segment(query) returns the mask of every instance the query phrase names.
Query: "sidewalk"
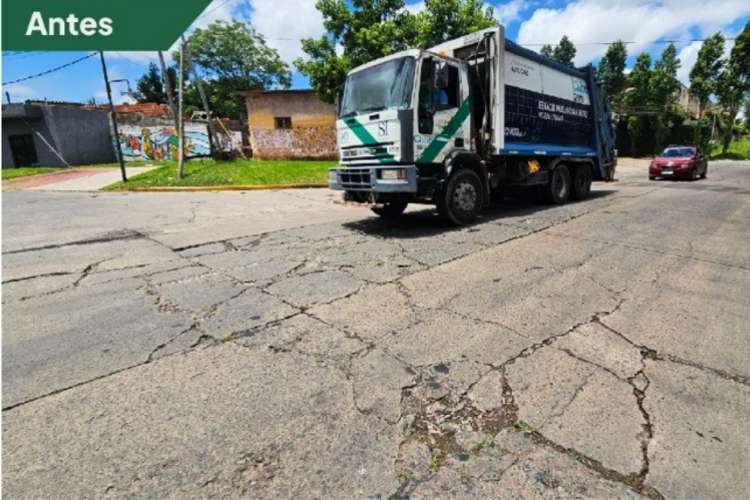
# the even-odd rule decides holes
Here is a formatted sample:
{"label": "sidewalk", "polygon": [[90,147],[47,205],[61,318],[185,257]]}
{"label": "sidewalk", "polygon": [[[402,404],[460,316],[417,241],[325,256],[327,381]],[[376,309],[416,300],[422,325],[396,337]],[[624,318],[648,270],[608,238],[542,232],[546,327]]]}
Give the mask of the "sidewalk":
{"label": "sidewalk", "polygon": [[[121,180],[121,174],[119,168],[73,168],[69,170],[2,181],[2,190],[7,191],[25,190],[42,191],[97,191],[104,187]],[[155,168],[154,166],[146,167],[126,167],[127,178],[147,172]]]}

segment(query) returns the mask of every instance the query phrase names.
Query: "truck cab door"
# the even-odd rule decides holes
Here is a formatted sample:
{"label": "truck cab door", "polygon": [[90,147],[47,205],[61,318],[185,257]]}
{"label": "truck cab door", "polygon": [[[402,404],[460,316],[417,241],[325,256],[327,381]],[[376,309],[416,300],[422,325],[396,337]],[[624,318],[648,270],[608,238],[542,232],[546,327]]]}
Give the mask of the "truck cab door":
{"label": "truck cab door", "polygon": [[420,72],[415,141],[415,154],[417,163],[442,163],[446,155],[455,149],[470,149],[470,102],[468,92],[468,80],[465,68],[456,62],[439,58],[434,55],[422,59]]}

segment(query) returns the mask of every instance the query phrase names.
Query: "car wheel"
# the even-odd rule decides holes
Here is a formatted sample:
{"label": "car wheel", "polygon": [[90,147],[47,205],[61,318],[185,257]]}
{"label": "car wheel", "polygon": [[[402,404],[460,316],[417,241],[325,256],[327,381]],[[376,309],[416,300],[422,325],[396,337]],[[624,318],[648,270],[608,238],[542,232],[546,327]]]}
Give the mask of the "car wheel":
{"label": "car wheel", "polygon": [[572,198],[576,200],[582,200],[587,199],[591,191],[592,175],[590,165],[583,164],[574,170],[572,182]]}
{"label": "car wheel", "polygon": [[439,213],[456,225],[465,225],[475,220],[481,210],[483,198],[481,178],[473,171],[468,169],[461,169],[452,176],[447,183],[443,192],[437,196],[437,205]]}
{"label": "car wheel", "polygon": [[394,219],[398,217],[403,213],[407,206],[409,202],[401,201],[397,201],[395,202],[391,202],[385,203],[380,206],[376,206],[371,208],[372,211],[381,217],[387,219]]}
{"label": "car wheel", "polygon": [[567,202],[571,193],[571,177],[568,168],[564,165],[558,165],[552,172],[548,186],[547,196],[550,202],[556,204],[563,204]]}
{"label": "car wheel", "polygon": [[653,181],[656,180],[656,177],[652,176],[649,176],[649,180]]}

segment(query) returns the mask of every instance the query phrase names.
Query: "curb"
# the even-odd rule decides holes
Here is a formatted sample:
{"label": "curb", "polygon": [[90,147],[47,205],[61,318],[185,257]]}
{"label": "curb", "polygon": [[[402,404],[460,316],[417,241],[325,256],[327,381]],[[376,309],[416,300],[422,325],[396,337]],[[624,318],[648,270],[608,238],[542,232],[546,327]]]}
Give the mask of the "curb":
{"label": "curb", "polygon": [[280,184],[258,185],[227,185],[205,186],[175,186],[153,187],[140,187],[117,189],[109,192],[122,192],[126,191],[137,192],[198,192],[221,191],[252,191],[269,190],[292,189],[327,188],[329,183],[308,183],[304,184]]}

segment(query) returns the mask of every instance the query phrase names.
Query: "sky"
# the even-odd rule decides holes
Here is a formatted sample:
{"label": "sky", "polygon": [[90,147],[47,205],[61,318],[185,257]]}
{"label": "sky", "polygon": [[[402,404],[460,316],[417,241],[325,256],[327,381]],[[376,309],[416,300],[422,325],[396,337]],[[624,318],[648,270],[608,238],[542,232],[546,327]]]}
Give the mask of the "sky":
{"label": "sky", "polygon": [[[628,66],[632,66],[638,53],[648,51],[655,60],[666,45],[659,40],[678,40],[677,47],[682,64],[677,77],[687,85],[690,70],[695,61],[701,42],[690,42],[721,31],[728,37],[736,36],[750,19],[750,0],[485,0],[486,4],[493,7],[495,16],[506,29],[506,37],[537,51],[543,43],[556,44],[564,33],[576,44],[578,51],[575,61],[577,65],[596,64],[606,50],[606,43],[618,39],[636,43],[628,44]],[[293,69],[292,60],[303,55],[299,39],[318,36],[324,33],[322,16],[314,7],[315,0],[213,0],[189,30],[206,26],[216,20],[241,20],[251,24]],[[72,66],[45,76],[19,83],[2,86],[4,103],[7,91],[13,103],[32,99],[83,102],[93,99],[102,104],[106,99],[99,58],[93,57]],[[83,52],[2,52],[2,81],[7,82],[62,65],[87,54]],[[110,80],[128,79],[132,88],[150,63],[158,61],[156,52],[106,52]],[[112,84],[115,102],[124,102],[130,99],[125,93],[127,86],[125,82]],[[293,88],[308,88],[308,82],[304,75],[293,73]],[[424,7],[424,1],[408,0],[406,8],[417,12]]]}

